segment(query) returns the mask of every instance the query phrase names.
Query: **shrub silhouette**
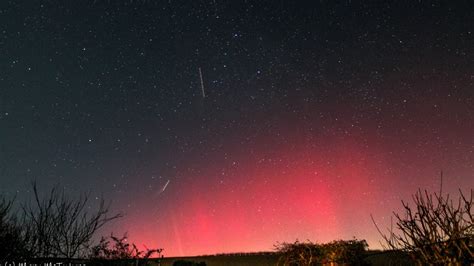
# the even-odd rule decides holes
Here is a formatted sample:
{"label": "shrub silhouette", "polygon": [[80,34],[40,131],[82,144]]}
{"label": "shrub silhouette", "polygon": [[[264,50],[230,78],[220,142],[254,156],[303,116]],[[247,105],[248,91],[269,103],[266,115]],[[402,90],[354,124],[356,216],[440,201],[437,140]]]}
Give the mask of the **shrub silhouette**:
{"label": "shrub silhouette", "polygon": [[322,263],[323,255],[324,254],[321,246],[308,240],[307,242],[300,242],[297,240],[293,243],[277,243],[275,246],[277,252],[281,253],[277,265],[290,266],[296,265],[307,266],[316,265]]}
{"label": "shrub silhouette", "polygon": [[[121,260],[138,259],[146,264],[146,261],[154,254],[160,255],[163,249],[146,249],[145,251],[141,251],[137,248],[135,244],[131,243],[127,243],[127,236],[125,233],[123,237],[119,238],[111,234],[110,239],[102,237],[100,242],[96,245],[91,248],[91,254],[90,258],[94,260]],[[109,245],[113,242],[112,246]]]}
{"label": "shrub silhouette", "polygon": [[418,264],[456,265],[474,263],[474,231],[472,207],[473,203],[473,189],[470,190],[470,197],[465,196],[460,189],[458,199],[452,200],[449,194],[443,194],[441,185],[439,193],[431,193],[426,190],[419,189],[412,197],[414,205],[410,206],[407,202],[402,201],[403,211],[403,215],[394,212],[394,216],[396,221],[396,229],[392,228],[388,229],[388,233],[383,233],[377,225],[373,217],[372,219],[383,240],[384,247],[395,250],[401,250],[407,252]]}
{"label": "shrub silhouette", "polygon": [[367,257],[368,245],[365,240],[359,240],[355,239],[346,241],[342,240],[338,240],[322,245],[323,252],[324,256],[323,262],[333,262],[354,265],[368,265],[365,261],[366,255]]}
{"label": "shrub silhouette", "polygon": [[280,256],[277,265],[288,266],[308,266],[319,265],[327,263],[338,263],[354,265],[366,265],[364,260],[367,254],[367,248],[368,246],[365,240],[357,240],[355,239],[347,241],[339,240],[324,244],[320,244],[314,243],[308,240],[307,242],[300,242],[297,240],[293,243],[277,243],[275,247]]}

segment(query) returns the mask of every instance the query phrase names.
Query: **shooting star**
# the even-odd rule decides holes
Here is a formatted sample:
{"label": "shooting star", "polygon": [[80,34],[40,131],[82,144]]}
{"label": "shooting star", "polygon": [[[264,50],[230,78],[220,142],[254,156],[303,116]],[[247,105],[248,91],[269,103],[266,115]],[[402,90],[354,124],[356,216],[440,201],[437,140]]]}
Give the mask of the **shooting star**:
{"label": "shooting star", "polygon": [[170,182],[170,180],[167,180],[167,181],[163,188],[162,187],[162,192],[164,192],[165,191],[167,187]]}
{"label": "shooting star", "polygon": [[162,189],[157,192],[156,195],[157,196],[163,193],[166,189],[170,182],[170,180],[167,180],[167,181],[163,187],[162,188]]}
{"label": "shooting star", "polygon": [[205,98],[205,92],[203,80],[202,74],[201,67],[199,67],[199,73],[201,86],[202,94],[203,98]]}

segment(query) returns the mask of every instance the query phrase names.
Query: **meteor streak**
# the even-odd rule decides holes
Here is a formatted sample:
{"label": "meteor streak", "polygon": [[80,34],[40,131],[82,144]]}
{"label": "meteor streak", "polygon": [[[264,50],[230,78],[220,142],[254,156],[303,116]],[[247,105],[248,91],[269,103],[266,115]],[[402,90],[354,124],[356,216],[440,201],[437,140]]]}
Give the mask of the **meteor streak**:
{"label": "meteor streak", "polygon": [[170,182],[170,180],[167,180],[166,184],[163,186],[165,187],[163,187],[161,192],[164,192],[165,191],[167,187]]}
{"label": "meteor streak", "polygon": [[165,184],[159,191],[155,192],[155,196],[157,196],[163,193],[166,189],[170,182],[170,180],[167,180],[167,182]]}
{"label": "meteor streak", "polygon": [[205,98],[205,93],[203,80],[201,68],[199,66],[199,73],[201,86],[202,94],[203,98]]}

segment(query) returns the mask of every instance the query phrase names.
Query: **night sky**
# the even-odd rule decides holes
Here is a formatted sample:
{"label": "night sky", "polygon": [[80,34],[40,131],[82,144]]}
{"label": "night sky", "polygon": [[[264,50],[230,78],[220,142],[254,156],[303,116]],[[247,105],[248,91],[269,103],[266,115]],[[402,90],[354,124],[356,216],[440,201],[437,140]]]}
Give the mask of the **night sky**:
{"label": "night sky", "polygon": [[443,189],[448,192],[474,188],[474,9],[471,1],[414,1],[372,4],[349,1],[243,1],[202,0],[192,1],[32,0],[18,1],[2,0],[0,4],[0,193],[21,201],[31,196],[30,183],[36,179],[43,192],[58,184],[73,196],[83,191],[91,193],[91,204],[102,196],[110,202],[112,212],[124,212],[126,216],[104,228],[103,234],[128,232],[131,241],[143,246],[164,248],[164,256],[271,250],[277,241],[309,240],[320,242],[357,237],[368,240],[370,248],[378,248],[379,236],[370,218],[371,213],[382,227],[389,224],[392,210],[400,210],[400,199],[407,199],[419,187],[438,190],[440,171],[444,171]]}

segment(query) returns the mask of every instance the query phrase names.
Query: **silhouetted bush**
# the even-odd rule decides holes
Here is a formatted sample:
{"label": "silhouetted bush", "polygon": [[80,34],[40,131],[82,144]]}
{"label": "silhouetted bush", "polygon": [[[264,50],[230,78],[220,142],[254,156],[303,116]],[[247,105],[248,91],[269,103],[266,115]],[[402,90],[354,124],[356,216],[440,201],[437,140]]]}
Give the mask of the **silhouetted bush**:
{"label": "silhouetted bush", "polygon": [[279,259],[277,265],[292,266],[308,266],[326,264],[335,263],[355,265],[366,265],[365,259],[367,255],[367,248],[368,246],[365,240],[355,240],[344,241],[342,240],[335,241],[325,244],[318,244],[310,241],[304,242],[295,241],[294,243],[277,243],[275,246],[276,250],[281,254]]}
{"label": "silhouetted bush", "polygon": [[342,240],[338,240],[325,244],[321,245],[323,252],[323,263],[334,262],[343,264],[356,265],[367,265],[365,258],[367,257],[368,245],[365,240],[359,240],[355,239],[353,240],[344,241]]}
{"label": "silhouetted bush", "polygon": [[275,246],[277,252],[281,253],[277,265],[290,266],[299,266],[297,265],[306,266],[317,265],[322,263],[323,255],[323,250],[321,246],[308,240],[307,242],[300,242],[297,240],[293,243],[277,243]]}
{"label": "silhouetted bush", "polygon": [[441,188],[439,193],[430,193],[426,190],[418,190],[412,197],[414,205],[412,206],[402,200],[404,214],[393,213],[396,220],[396,229],[390,228],[387,235],[379,229],[372,216],[374,223],[382,237],[386,248],[397,250],[405,251],[417,262],[421,264],[451,265],[470,264],[474,263],[474,229],[472,208],[473,204],[473,190],[470,191],[470,197],[465,196],[460,189],[458,198],[453,201],[448,194],[443,194]]}
{"label": "silhouetted bush", "polygon": [[178,260],[173,263],[173,266],[206,266],[206,263],[204,262],[199,262],[199,263],[191,261],[183,260]]}
{"label": "silhouetted bush", "polygon": [[[146,262],[149,258],[155,254],[160,255],[163,249],[147,249],[144,251],[138,249],[135,244],[131,243],[127,243],[127,238],[126,233],[123,237],[119,238],[115,236],[111,235],[110,238],[106,238],[102,237],[99,243],[91,248],[91,253],[90,258],[93,260],[120,260],[139,259],[142,264]],[[110,245],[112,241],[113,245]]]}

